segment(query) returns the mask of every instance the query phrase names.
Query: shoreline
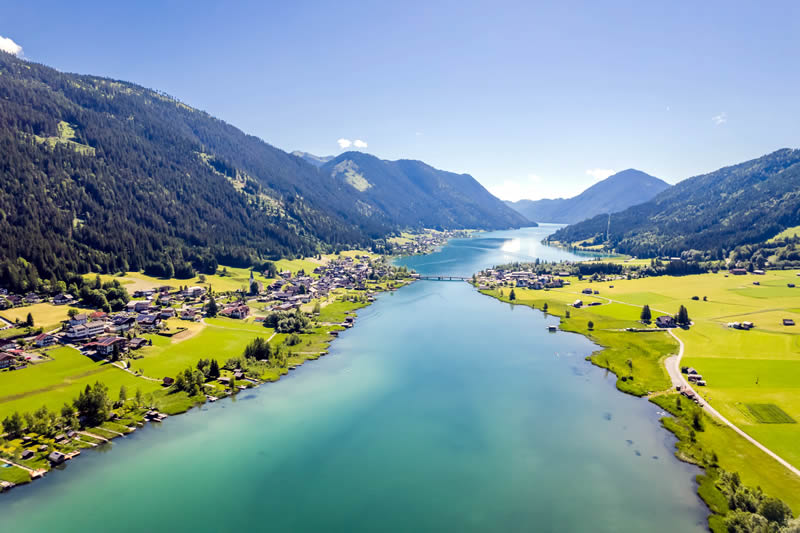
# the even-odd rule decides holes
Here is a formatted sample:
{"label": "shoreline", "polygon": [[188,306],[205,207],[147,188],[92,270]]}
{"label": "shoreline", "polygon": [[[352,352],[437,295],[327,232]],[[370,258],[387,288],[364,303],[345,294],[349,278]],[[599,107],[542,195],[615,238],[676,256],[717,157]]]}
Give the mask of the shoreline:
{"label": "shoreline", "polygon": [[[524,306],[559,319],[558,331],[581,334],[601,348],[584,359],[598,368],[602,368],[616,376],[616,389],[620,392],[639,398],[646,397],[648,401],[661,408],[671,416],[660,418],[661,426],[676,438],[674,455],[680,461],[697,466],[703,472],[694,477],[698,496],[708,508],[708,529],[714,533],[727,531],[724,518],[731,511],[723,493],[716,485],[720,477],[729,474],[721,467],[717,453],[698,438],[697,434],[709,429],[716,430],[722,429],[734,432],[722,420],[718,420],[706,411],[702,403],[696,406],[674,389],[667,362],[674,354],[662,352],[658,358],[658,365],[667,374],[670,384],[668,388],[643,392],[633,389],[627,376],[601,355],[615,348],[598,338],[595,329],[581,330],[576,327],[569,327],[566,322],[570,317],[567,307],[559,304],[549,306],[537,307],[534,302],[511,301],[508,295],[499,294],[494,289],[480,289],[475,283],[470,283],[478,292],[499,302]],[[677,343],[682,342],[668,330]],[[751,445],[748,438],[736,434]],[[783,467],[783,461],[774,461]],[[725,448],[720,454],[724,458]],[[559,312],[563,306],[566,312]],[[654,333],[660,330],[652,329]]]}
{"label": "shoreline", "polygon": [[[125,437],[147,426],[147,422],[162,422],[168,417],[187,413],[206,404],[234,397],[239,393],[278,381],[309,361],[315,361],[327,355],[332,344],[338,338],[340,333],[356,326],[357,311],[372,305],[377,299],[370,297],[358,302],[356,307],[345,312],[346,316],[353,317],[347,321],[349,325],[341,325],[337,328],[317,322],[316,327],[332,328],[327,333],[328,338],[322,342],[320,351],[310,352],[295,352],[289,350],[284,366],[274,369],[273,375],[268,378],[261,376],[257,379],[246,376],[234,382],[242,385],[232,386],[230,392],[218,394],[216,388],[209,393],[203,387],[198,395],[188,397],[176,407],[166,409],[167,413],[163,412],[163,407],[154,409],[152,403],[146,407],[138,405],[123,413],[123,419],[113,410],[115,416],[98,426],[88,426],[69,432],[65,428],[64,433],[72,433],[67,444],[60,444],[58,448],[65,451],[64,458],[58,462],[42,460],[40,469],[20,464],[15,457],[8,458],[0,457],[0,461],[18,470],[28,472],[28,478],[9,482],[0,480],[0,497],[14,488],[32,484],[54,469],[63,469],[65,463],[81,455],[82,451],[107,446],[117,439]],[[377,295],[393,292],[418,280],[410,276],[398,279],[377,280],[368,292]],[[53,438],[25,430],[20,436],[27,449],[33,446],[29,443],[47,441],[48,453],[57,448],[57,443]],[[163,381],[143,374],[133,374],[138,378],[153,381]],[[125,372],[134,373],[129,369],[108,363]],[[157,390],[168,397],[170,388]],[[288,361],[289,357],[301,356],[299,361]],[[131,420],[134,424],[116,424],[124,420]],[[346,291],[338,296],[343,298],[352,294]],[[234,358],[242,358],[242,354],[228,354]],[[0,433],[0,444],[8,436]],[[314,331],[300,334],[315,335]],[[276,336],[274,331],[267,342]],[[111,429],[106,426],[115,426]]]}

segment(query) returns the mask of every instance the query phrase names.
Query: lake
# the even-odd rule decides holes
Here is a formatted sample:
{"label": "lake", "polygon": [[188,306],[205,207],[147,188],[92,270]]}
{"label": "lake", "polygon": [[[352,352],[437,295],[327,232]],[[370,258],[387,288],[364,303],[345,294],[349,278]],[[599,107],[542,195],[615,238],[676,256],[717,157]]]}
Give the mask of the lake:
{"label": "lake", "polygon": [[[700,471],[673,458],[674,438],[660,426],[657,406],[615,391],[614,377],[583,360],[597,347],[580,335],[545,331],[558,320],[528,308],[511,306],[481,295],[465,282],[422,281],[379,298],[375,304],[360,311],[356,327],[341,334],[327,357],[308,363],[279,381],[147,427],[113,443],[113,452],[90,451],[42,480],[0,496],[0,531],[28,532],[145,531],[549,531],[668,532],[705,531],[706,510],[697,496],[693,478]],[[451,242],[437,253],[398,260],[421,273],[464,275],[508,261],[571,259],[574,254],[539,244],[552,226],[483,234]]]}

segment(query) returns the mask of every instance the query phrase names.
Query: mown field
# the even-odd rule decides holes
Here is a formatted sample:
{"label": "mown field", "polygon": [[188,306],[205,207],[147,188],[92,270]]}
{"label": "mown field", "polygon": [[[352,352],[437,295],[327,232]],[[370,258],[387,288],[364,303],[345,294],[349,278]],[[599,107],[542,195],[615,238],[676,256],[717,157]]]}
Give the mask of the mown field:
{"label": "mown field", "polygon": [[[796,466],[800,467],[800,326],[783,326],[782,318],[791,318],[800,325],[800,288],[789,288],[788,283],[800,283],[796,271],[769,271],[764,275],[726,276],[726,272],[680,277],[664,277],[592,283],[571,278],[572,286],[545,291],[515,290],[518,302],[541,308],[547,302],[549,312],[563,316],[568,309],[572,318],[562,320],[562,328],[586,334],[608,349],[592,356],[594,363],[611,369],[620,377],[633,375],[634,380],[618,381],[619,389],[638,394],[665,389],[671,385],[663,368],[663,356],[677,352],[677,344],[665,334],[622,332],[625,327],[637,327],[642,304],[649,304],[654,318],[660,314],[676,314],[680,305],[686,306],[693,325],[689,330],[678,329],[674,332],[686,343],[683,364],[696,368],[708,382],[708,387],[696,387],[704,398],[736,425]],[[789,475],[773,460],[733,432],[720,428],[704,437],[714,440],[709,445],[718,448],[723,468],[739,471],[748,484],[759,485],[792,504],[795,511],[800,511],[800,481]],[[586,303],[602,299],[603,305],[578,309],[566,307],[578,297]],[[749,331],[728,328],[727,323],[753,321],[757,327]],[[579,292],[586,287],[599,291],[599,295],[583,295]],[[502,299],[508,302],[509,288],[505,286]],[[647,339],[640,346],[631,339]],[[590,319],[594,324],[594,331],[587,329]],[[498,291],[486,291],[498,297]],[[629,358],[633,364],[632,370],[627,363]]]}
{"label": "mown field", "polygon": [[67,312],[70,306],[58,306],[48,303],[39,303],[30,305],[13,308],[0,311],[0,316],[11,322],[21,321],[25,321],[29,313],[33,316],[35,327],[44,327],[45,329],[58,327],[60,322],[68,318]]}
{"label": "mown field", "polygon": [[44,405],[53,410],[58,410],[65,403],[70,403],[86,385],[99,381],[106,384],[114,397],[122,384],[132,391],[139,387],[144,392],[152,392],[160,388],[158,384],[138,378],[105,362],[96,362],[70,347],[56,347],[45,352],[52,360],[42,362],[24,369],[11,372],[0,372],[0,420],[16,411],[23,412],[31,412]]}

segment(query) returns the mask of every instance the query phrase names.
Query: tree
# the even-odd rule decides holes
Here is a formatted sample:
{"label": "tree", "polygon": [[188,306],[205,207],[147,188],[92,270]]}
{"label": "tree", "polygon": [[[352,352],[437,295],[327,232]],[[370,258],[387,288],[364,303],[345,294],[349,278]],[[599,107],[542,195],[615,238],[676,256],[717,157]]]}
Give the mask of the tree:
{"label": "tree", "polygon": [[571,311],[567,310],[565,312],[565,318],[570,318],[571,316],[570,312]]}
{"label": "tree", "polygon": [[516,297],[515,290],[512,288],[509,294],[509,300],[512,301],[516,300]]}
{"label": "tree", "polygon": [[78,309],[74,308],[69,308],[67,312],[69,318],[71,319],[75,317],[79,312]]}
{"label": "tree", "polygon": [[29,312],[27,315],[25,325],[29,327],[33,327],[34,325],[34,319],[31,313]]}
{"label": "tree", "polygon": [[127,399],[127,390],[125,386],[126,385],[121,385],[120,388],[119,392],[118,405],[122,406],[125,402]]}
{"label": "tree", "polygon": [[211,296],[206,306],[206,311],[208,316],[213,317],[217,316],[219,311],[218,306],[214,297],[215,296]]}
{"label": "tree", "polygon": [[121,351],[118,343],[115,342],[112,347],[112,361],[119,361],[121,357]]}
{"label": "tree", "polygon": [[319,301],[317,301],[314,306],[313,309],[313,314],[318,315],[320,314],[321,310],[321,306]]}
{"label": "tree", "polygon": [[143,397],[141,389],[137,387],[135,394],[135,403],[136,407],[140,407],[142,404]]}
{"label": "tree", "polygon": [[10,417],[6,417],[2,422],[3,430],[7,433],[9,437],[15,437],[19,436],[22,432],[24,425],[23,419],[19,412],[15,411]]}
{"label": "tree", "polygon": [[249,358],[257,360],[269,360],[272,350],[270,345],[264,337],[257,337],[246,346],[243,354],[245,358]]}
{"label": "tree", "polygon": [[216,359],[212,359],[210,363],[209,372],[209,377],[213,379],[215,379],[219,378],[221,374],[220,371],[219,365]]}
{"label": "tree", "polygon": [[589,330],[592,330],[594,326],[593,322],[590,320],[587,325]]}
{"label": "tree", "polygon": [[650,322],[652,318],[651,309],[650,311],[649,305],[645,304],[642,309],[640,316],[641,321],[646,324]]}
{"label": "tree", "polygon": [[677,324],[681,326],[688,326],[691,322],[689,317],[688,312],[685,306],[681,305],[677,314],[676,319]]}
{"label": "tree", "polygon": [[544,312],[547,312],[548,310],[548,305],[546,301],[545,303],[544,303],[542,308]]}
{"label": "tree", "polygon": [[111,410],[111,403],[108,397],[108,388],[100,382],[96,382],[93,386],[87,385],[84,391],[82,391],[73,403],[76,409],[85,417],[88,424],[92,426],[98,425],[107,420]]}

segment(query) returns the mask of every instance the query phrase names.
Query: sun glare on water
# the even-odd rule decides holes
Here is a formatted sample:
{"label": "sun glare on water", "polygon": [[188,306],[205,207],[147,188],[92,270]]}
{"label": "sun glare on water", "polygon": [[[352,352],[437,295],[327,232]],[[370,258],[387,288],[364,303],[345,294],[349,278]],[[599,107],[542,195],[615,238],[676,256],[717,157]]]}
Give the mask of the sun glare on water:
{"label": "sun glare on water", "polygon": [[520,245],[521,247],[520,239],[514,238],[504,242],[501,248],[503,252],[514,253],[520,251]]}

